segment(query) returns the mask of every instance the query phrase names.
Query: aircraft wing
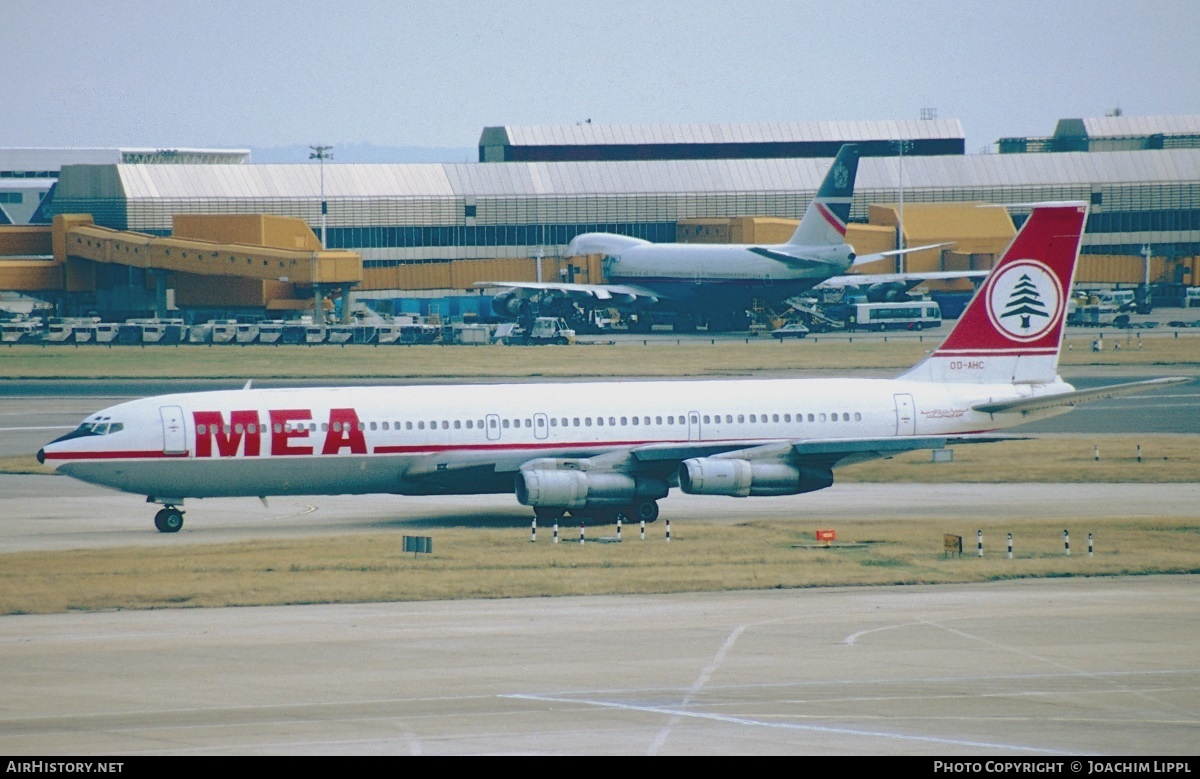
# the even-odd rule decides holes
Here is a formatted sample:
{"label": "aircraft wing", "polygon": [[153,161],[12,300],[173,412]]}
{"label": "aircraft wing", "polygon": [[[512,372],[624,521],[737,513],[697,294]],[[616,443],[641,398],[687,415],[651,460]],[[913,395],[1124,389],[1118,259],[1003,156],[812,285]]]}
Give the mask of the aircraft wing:
{"label": "aircraft wing", "polygon": [[888,284],[905,284],[907,289],[916,286],[924,281],[937,280],[969,279],[976,281],[986,278],[990,271],[945,271],[879,274],[847,274],[833,277],[815,285],[815,288],[831,289]]}
{"label": "aircraft wing", "polygon": [[1031,398],[980,404],[973,406],[974,410],[989,413],[1019,412],[1023,414],[1045,409],[1063,406],[1074,406],[1090,402],[1138,394],[1171,385],[1192,381],[1186,377],[1168,377],[1134,382]]}
{"label": "aircraft wing", "polygon": [[635,285],[584,284],[549,282],[476,282],[474,287],[499,288],[509,290],[522,297],[534,297],[547,293],[557,294],[586,302],[611,302],[629,304],[639,300],[653,303],[662,297],[661,293]]}
{"label": "aircraft wing", "polygon": [[988,443],[1006,440],[1025,440],[1022,436],[998,434],[968,434],[941,436],[898,436],[869,439],[852,438],[842,439],[806,439],[725,452],[714,457],[754,460],[759,459],[791,459],[798,464],[832,468],[875,459],[887,458],[910,451],[945,449],[950,446],[977,443]]}
{"label": "aircraft wing", "polygon": [[757,461],[784,461],[799,466],[827,469],[875,459],[886,458],[909,451],[940,449],[959,444],[982,443],[1004,440],[1023,440],[1022,436],[978,434],[974,435],[885,437],[874,439],[812,439],[767,441],[751,447],[725,442],[704,441],[659,443],[616,449],[602,453],[562,450],[547,452],[514,451],[498,455],[494,452],[446,453],[431,454],[406,468],[403,478],[450,490],[470,478],[488,479],[496,474],[514,474],[527,468],[545,467],[548,461],[571,462],[569,469],[597,473],[626,473],[646,475],[672,482],[682,462],[694,458],[737,459]]}
{"label": "aircraft wing", "polygon": [[873,459],[886,458],[909,451],[942,449],[950,446],[1011,440],[1026,440],[1023,436],[996,434],[966,434],[942,436],[905,436],[870,439],[807,439],[770,441],[749,448],[718,442],[676,442],[646,445],[609,453],[591,459],[594,464],[620,465],[624,469],[643,470],[673,470],[685,459],[705,457],[757,460],[792,460],[796,463],[830,468]]}
{"label": "aircraft wing", "polygon": [[996,434],[973,434],[952,436],[918,436],[886,437],[875,439],[832,439],[797,442],[792,447],[792,455],[799,463],[838,467],[871,460],[891,458],[896,455],[911,451],[944,449],[951,446],[1012,440],[1026,440],[1023,436]]}

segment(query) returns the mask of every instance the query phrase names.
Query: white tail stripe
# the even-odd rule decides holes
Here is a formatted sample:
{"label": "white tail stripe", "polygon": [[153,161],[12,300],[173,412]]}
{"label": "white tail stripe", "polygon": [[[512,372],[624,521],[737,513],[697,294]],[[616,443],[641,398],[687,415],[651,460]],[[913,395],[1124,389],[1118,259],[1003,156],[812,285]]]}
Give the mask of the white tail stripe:
{"label": "white tail stripe", "polygon": [[991,349],[985,350],[969,349],[947,350],[938,350],[934,356],[967,356],[1012,355],[1058,355],[1058,349],[1044,348],[1029,349],[1013,348],[1007,349]]}

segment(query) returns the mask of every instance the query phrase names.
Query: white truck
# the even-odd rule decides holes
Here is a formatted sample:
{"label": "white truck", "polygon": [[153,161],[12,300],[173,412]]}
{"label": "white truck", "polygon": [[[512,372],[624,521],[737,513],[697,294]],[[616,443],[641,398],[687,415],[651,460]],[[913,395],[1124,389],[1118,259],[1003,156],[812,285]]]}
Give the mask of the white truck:
{"label": "white truck", "polygon": [[570,344],[574,342],[576,334],[574,330],[569,328],[562,317],[536,317],[530,328],[514,328],[504,341],[509,344],[531,345],[536,344]]}

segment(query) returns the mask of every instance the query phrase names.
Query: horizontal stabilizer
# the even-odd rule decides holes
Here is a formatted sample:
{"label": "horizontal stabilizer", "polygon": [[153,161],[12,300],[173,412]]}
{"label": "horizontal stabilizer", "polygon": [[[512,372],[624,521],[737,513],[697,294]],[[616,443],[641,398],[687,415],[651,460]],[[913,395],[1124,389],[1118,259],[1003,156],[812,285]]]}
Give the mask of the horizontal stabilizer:
{"label": "horizontal stabilizer", "polygon": [[1026,413],[1063,406],[1072,407],[1090,402],[1138,394],[1170,385],[1192,381],[1185,377],[1168,377],[1063,393],[1031,398],[980,404],[972,407],[974,410],[986,413],[1002,413],[1017,412]]}
{"label": "horizontal stabilizer", "polygon": [[947,247],[955,245],[955,241],[892,250],[863,255],[856,257],[853,265],[856,266],[872,262],[889,257],[929,250]]}

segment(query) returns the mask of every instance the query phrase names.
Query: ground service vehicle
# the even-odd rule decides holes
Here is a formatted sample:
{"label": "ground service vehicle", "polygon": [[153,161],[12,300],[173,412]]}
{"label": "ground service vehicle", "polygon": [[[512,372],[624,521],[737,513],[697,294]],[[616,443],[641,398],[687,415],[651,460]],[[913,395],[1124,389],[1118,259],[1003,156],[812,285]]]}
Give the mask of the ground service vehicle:
{"label": "ground service vehicle", "polygon": [[536,317],[528,328],[520,327],[514,329],[510,335],[505,338],[505,343],[516,344],[557,344],[566,345],[574,342],[576,333],[568,327],[564,319],[560,317]]}
{"label": "ground service vehicle", "polygon": [[852,303],[847,325],[851,329],[882,331],[889,330],[920,330],[940,326],[942,321],[940,308],[936,302],[924,300],[878,303]]}
{"label": "ground service vehicle", "polygon": [[771,332],[772,337],[781,340],[788,338],[804,338],[810,332],[809,328],[802,324],[798,323],[788,323]]}

